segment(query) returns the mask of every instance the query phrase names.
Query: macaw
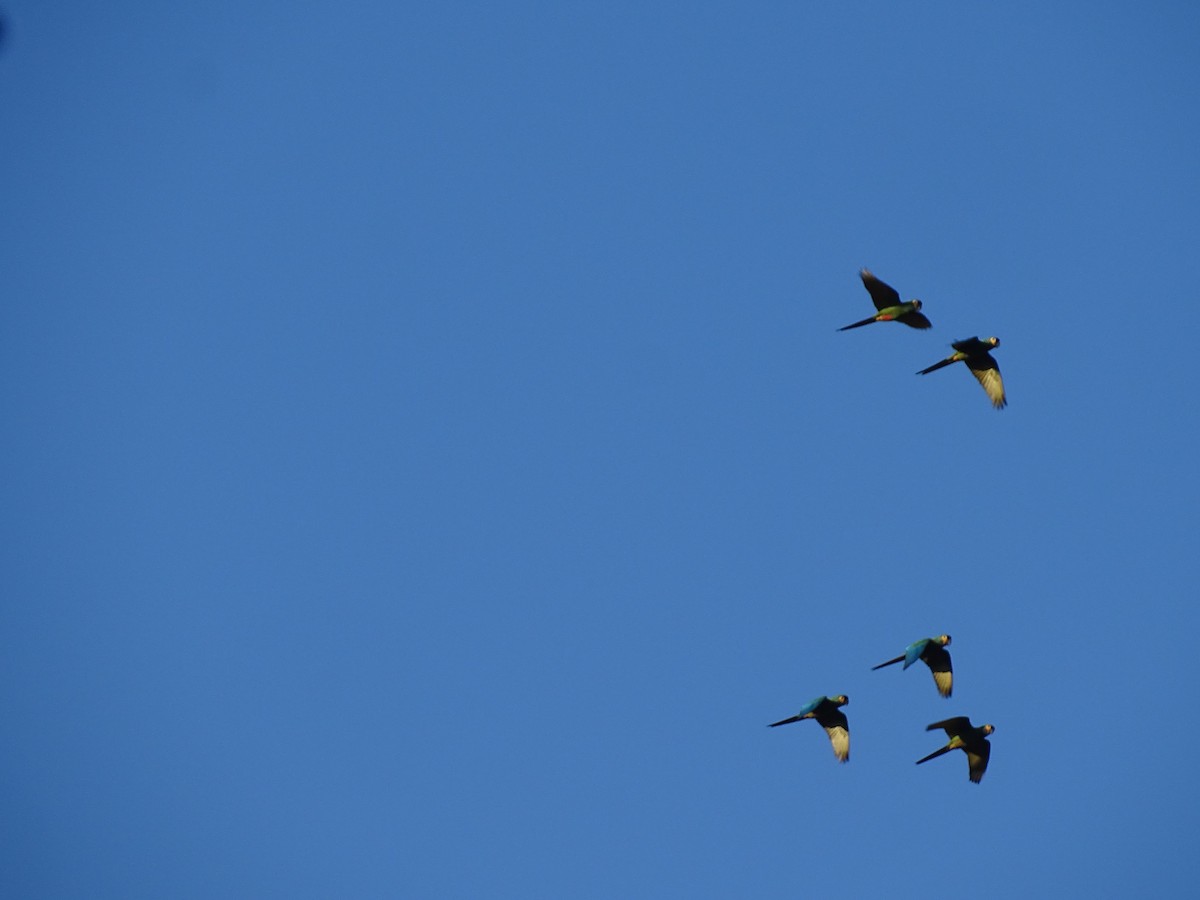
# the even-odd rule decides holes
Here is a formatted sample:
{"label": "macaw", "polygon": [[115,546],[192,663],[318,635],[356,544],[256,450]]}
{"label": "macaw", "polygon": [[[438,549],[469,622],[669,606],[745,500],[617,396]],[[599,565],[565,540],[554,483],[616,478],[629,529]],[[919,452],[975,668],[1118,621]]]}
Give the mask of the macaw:
{"label": "macaw", "polygon": [[923,375],[960,361],[964,362],[981,385],[996,408],[1001,410],[1007,404],[1003,383],[997,363],[988,351],[999,346],[1001,341],[996,337],[990,337],[984,340],[974,337],[967,340],[951,343],[955,352],[946,358],[916,373]]}
{"label": "macaw", "polygon": [[946,634],[935,637],[922,639],[909,645],[902,655],[873,667],[873,671],[902,661],[904,670],[918,660],[924,661],[931,671],[939,693],[944,697],[950,697],[952,692],[952,667],[950,654],[944,648],[951,643],[951,637]]}
{"label": "macaw", "polygon": [[840,762],[845,763],[849,757],[849,737],[847,716],[838,708],[848,704],[849,700],[845,694],[830,698],[825,696],[817,697],[801,709],[796,715],[771,724],[770,728],[811,718],[816,720],[827,732],[835,755]]}
{"label": "macaw", "polygon": [[986,738],[995,731],[995,727],[989,723],[977,728],[972,726],[968,717],[959,716],[931,724],[925,730],[930,731],[940,728],[944,730],[950,739],[945,746],[917,761],[918,765],[940,756],[955,749],[961,749],[967,754],[969,765],[969,780],[974,783],[980,782],[986,770],[990,755],[990,743]]}
{"label": "macaw", "polygon": [[927,329],[931,327],[931,321],[919,311],[922,307],[921,301],[916,299],[903,303],[898,292],[890,286],[878,279],[868,270],[864,268],[860,272],[860,276],[877,310],[874,316],[843,327],[837,330],[842,331],[856,328],[879,321],[898,321],[917,329]]}

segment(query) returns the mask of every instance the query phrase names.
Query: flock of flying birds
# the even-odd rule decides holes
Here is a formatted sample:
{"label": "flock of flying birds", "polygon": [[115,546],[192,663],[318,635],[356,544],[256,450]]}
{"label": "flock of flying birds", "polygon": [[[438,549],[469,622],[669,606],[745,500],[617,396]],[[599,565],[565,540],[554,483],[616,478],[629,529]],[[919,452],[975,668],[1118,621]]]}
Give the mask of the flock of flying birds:
{"label": "flock of flying birds", "polygon": [[[987,767],[991,748],[987,736],[996,731],[992,724],[974,727],[967,716],[957,716],[927,725],[926,731],[941,729],[945,731],[949,739],[945,745],[916,762],[921,764],[956,749],[962,749],[968,757],[970,782],[979,783]],[[835,757],[843,763],[849,760],[849,737],[848,720],[841,708],[849,703],[848,695],[839,695],[834,697],[820,696],[808,703],[795,715],[770,724],[774,727],[813,718],[825,729],[830,739]],[[931,669],[938,692],[945,698],[951,697],[953,676],[950,654],[945,648],[951,643],[951,636],[944,634],[935,637],[921,639],[909,645],[903,654],[873,667],[872,671],[902,662],[904,670],[920,659]]]}
{"label": "flock of flying birds", "polygon": [[[989,352],[1001,344],[997,337],[982,339],[973,337],[966,340],[955,341],[951,345],[955,352],[944,359],[918,372],[921,376],[960,361],[964,363],[979,382],[996,408],[1001,409],[1007,405],[1003,384],[997,363]],[[876,315],[837,329],[843,331],[882,321],[897,321],[917,329],[928,329],[932,327],[930,320],[921,312],[922,304],[917,298],[903,303],[898,292],[866,269],[861,269],[860,276],[877,310]]]}
{"label": "flock of flying birds", "polygon": [[[949,739],[945,745],[916,762],[922,764],[958,748],[967,754],[970,781],[979,784],[987,768],[991,747],[987,737],[996,730],[992,724],[974,727],[967,716],[957,716],[927,725],[926,731],[944,730]],[[974,337],[951,344],[955,353],[917,373],[923,375],[960,361],[965,364],[984,389],[996,409],[1002,409],[1007,403],[999,368],[989,351],[999,346],[999,339],[993,336],[983,340]],[[917,298],[903,303],[898,292],[863,268],[859,274],[877,310],[875,315],[839,329],[843,331],[882,321],[897,321],[917,329],[930,329],[933,323],[921,312],[922,304]],[[816,697],[795,715],[770,724],[774,727],[813,718],[827,731],[836,759],[843,763],[849,760],[849,737],[848,720],[841,708],[849,703],[848,695]],[[922,639],[910,644],[902,655],[873,667],[873,671],[902,661],[904,670],[920,659],[930,668],[938,691],[942,697],[949,698],[952,692],[952,668],[950,654],[945,648],[951,643],[950,635]]]}

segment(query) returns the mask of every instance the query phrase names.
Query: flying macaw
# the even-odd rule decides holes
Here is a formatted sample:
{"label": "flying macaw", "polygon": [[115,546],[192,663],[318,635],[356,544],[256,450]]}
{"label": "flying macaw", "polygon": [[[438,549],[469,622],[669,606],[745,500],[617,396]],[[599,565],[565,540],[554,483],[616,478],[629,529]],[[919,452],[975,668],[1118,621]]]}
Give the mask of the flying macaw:
{"label": "flying macaw", "polygon": [[864,268],[860,272],[860,276],[877,310],[874,316],[843,327],[838,331],[844,331],[880,321],[898,321],[917,329],[927,329],[931,327],[929,319],[919,311],[922,307],[921,301],[916,299],[903,303],[898,292],[890,286],[878,279],[868,270]]}
{"label": "flying macaw", "polygon": [[849,700],[846,695],[831,697],[822,696],[814,699],[801,709],[796,715],[771,724],[770,728],[811,718],[816,720],[827,732],[835,755],[840,762],[845,763],[849,757],[849,737],[847,716],[838,708],[848,704]]}
{"label": "flying macaw", "polygon": [[990,755],[990,744],[986,737],[995,731],[995,727],[989,723],[977,728],[972,726],[968,717],[959,716],[931,724],[925,730],[930,731],[940,728],[944,730],[950,739],[945,746],[917,761],[918,765],[940,756],[955,749],[961,749],[967,754],[969,765],[969,780],[974,783],[980,782],[986,770]]}
{"label": "flying macaw", "polygon": [[964,362],[981,385],[996,408],[1001,410],[1007,404],[1003,383],[997,363],[988,351],[999,346],[1001,341],[996,337],[990,337],[984,340],[974,337],[969,339],[952,343],[954,353],[941,361],[916,373],[923,375],[960,361]]}
{"label": "flying macaw", "polygon": [[952,692],[952,667],[950,654],[944,648],[951,643],[951,637],[946,634],[931,638],[925,638],[910,644],[902,655],[873,667],[873,671],[902,661],[904,670],[918,660],[924,661],[930,669],[939,693],[944,697],[950,697]]}

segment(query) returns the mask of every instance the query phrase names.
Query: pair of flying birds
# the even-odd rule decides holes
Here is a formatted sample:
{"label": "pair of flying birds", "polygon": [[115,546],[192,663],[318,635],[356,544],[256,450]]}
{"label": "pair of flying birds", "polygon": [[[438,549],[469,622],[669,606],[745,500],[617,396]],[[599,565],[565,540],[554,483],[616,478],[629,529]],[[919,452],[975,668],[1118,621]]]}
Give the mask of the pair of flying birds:
{"label": "pair of flying birds", "polygon": [[[996,361],[988,352],[1001,344],[997,337],[982,339],[973,337],[967,340],[955,341],[951,345],[955,352],[946,358],[918,372],[923,375],[960,361],[964,362],[983,388],[997,410],[1003,408],[1007,403],[1000,373]],[[898,292],[864,268],[860,271],[860,276],[877,310],[875,315],[839,329],[843,331],[882,321],[897,321],[917,329],[928,329],[932,327],[930,320],[921,312],[922,304],[917,298],[903,303]]]}
{"label": "pair of flying birds", "polygon": [[[917,761],[921,764],[956,749],[962,749],[968,756],[970,782],[979,783],[986,770],[990,754],[990,743],[986,738],[996,730],[989,724],[974,728],[968,717],[960,716],[929,724],[926,730],[944,729],[949,739],[946,745]],[[849,760],[849,734],[847,717],[841,708],[850,702],[846,694],[833,697],[821,696],[811,701],[795,715],[771,724],[773,727],[814,718],[825,730],[831,742],[836,758],[843,763]],[[952,692],[952,668],[950,655],[945,648],[952,642],[949,634],[922,639],[909,645],[902,655],[873,667],[873,671],[902,661],[904,670],[920,659],[930,668],[939,693],[948,699]]]}

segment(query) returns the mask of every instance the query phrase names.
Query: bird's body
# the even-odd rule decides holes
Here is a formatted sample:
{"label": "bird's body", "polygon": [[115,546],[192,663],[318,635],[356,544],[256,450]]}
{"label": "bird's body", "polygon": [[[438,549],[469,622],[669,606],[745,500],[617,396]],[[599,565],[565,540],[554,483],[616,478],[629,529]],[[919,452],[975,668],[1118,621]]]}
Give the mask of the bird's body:
{"label": "bird's body", "polygon": [[922,376],[957,362],[964,362],[981,385],[997,410],[1005,407],[1007,403],[1003,384],[998,366],[989,351],[999,346],[1000,342],[996,336],[981,340],[976,336],[967,340],[957,341],[951,345],[955,352],[946,358],[918,372]]}
{"label": "bird's body", "polygon": [[972,726],[968,717],[960,716],[927,725],[927,732],[942,728],[949,737],[948,744],[917,761],[918,765],[938,757],[955,749],[961,749],[967,754],[969,765],[969,780],[974,783],[980,782],[987,768],[990,755],[990,743],[986,738],[995,731],[994,725],[986,724],[977,728]]}
{"label": "bird's body", "polygon": [[903,670],[919,660],[924,661],[931,671],[939,693],[944,697],[950,697],[952,692],[952,668],[950,654],[945,649],[951,642],[951,636],[945,634],[935,637],[922,639],[909,645],[902,655],[873,667],[874,671],[903,661]]}
{"label": "bird's body", "polygon": [[849,703],[847,695],[841,695],[830,698],[825,696],[818,697],[811,701],[795,715],[771,724],[770,728],[811,718],[816,720],[825,730],[831,742],[835,756],[841,762],[846,762],[849,757],[849,738],[847,717],[839,708]]}
{"label": "bird's body", "polygon": [[897,291],[877,278],[868,269],[861,269],[860,276],[864,285],[868,291],[877,310],[875,315],[843,327],[837,330],[844,331],[881,321],[898,321],[917,329],[927,329],[931,327],[929,319],[920,312],[922,305],[921,301],[916,299],[906,302],[902,301]]}

